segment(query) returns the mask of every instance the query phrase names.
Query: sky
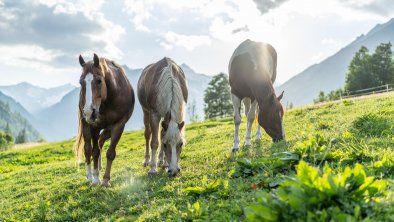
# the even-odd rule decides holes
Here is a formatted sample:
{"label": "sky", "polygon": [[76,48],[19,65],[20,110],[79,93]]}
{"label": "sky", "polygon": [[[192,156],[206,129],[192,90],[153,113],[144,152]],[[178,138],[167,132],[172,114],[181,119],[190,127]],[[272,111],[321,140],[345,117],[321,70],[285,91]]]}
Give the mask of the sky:
{"label": "sky", "polygon": [[374,27],[377,23],[384,23],[394,17],[394,0],[240,0],[236,1],[220,0],[93,0],[0,0],[0,85],[9,85],[25,81],[43,87],[51,87],[69,83],[77,85],[82,70],[78,62],[79,53],[83,55],[86,61],[93,59],[93,53],[114,60],[131,68],[142,68],[166,56],[172,58],[179,64],[185,63],[197,72],[212,75],[227,71],[228,62],[235,48],[246,39],[271,43],[276,49],[278,56],[277,82],[282,83],[299,73],[311,65],[320,62]]}

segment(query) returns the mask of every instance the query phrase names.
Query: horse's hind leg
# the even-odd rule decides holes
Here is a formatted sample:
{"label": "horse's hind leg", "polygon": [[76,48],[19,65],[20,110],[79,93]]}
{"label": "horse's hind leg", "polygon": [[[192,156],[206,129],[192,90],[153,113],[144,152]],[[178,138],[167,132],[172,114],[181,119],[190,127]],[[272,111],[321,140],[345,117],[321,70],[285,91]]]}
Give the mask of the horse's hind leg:
{"label": "horse's hind leg", "polygon": [[253,123],[255,119],[256,110],[257,102],[256,100],[251,104],[250,109],[247,115],[247,125],[245,141],[245,146],[251,146],[252,128]]}
{"label": "horse's hind leg", "polygon": [[144,119],[145,133],[144,132],[145,139],[145,152],[144,161],[143,163],[144,167],[148,166],[149,164],[149,146],[151,134],[150,120],[150,116],[149,112],[148,112],[144,110]]}
{"label": "horse's hind leg", "polygon": [[234,123],[235,127],[234,132],[234,144],[232,150],[234,152],[238,151],[239,149],[239,128],[241,121],[240,111],[241,105],[241,101],[238,97],[233,94],[232,95],[232,100],[234,112]]}
{"label": "horse's hind leg", "polygon": [[104,130],[100,135],[99,140],[98,144],[99,142],[99,148],[100,154],[98,160],[98,170],[101,171],[102,167],[102,154],[101,156],[103,146],[106,140],[108,140],[110,137],[111,136],[110,131],[109,129],[104,129]]}
{"label": "horse's hind leg", "polygon": [[116,155],[116,151],[115,149],[120,139],[124,129],[126,121],[122,121],[122,122],[115,124],[111,129],[111,141],[108,149],[106,155],[107,159],[107,163],[104,176],[103,175],[103,180],[101,185],[105,187],[109,187],[110,186],[109,182],[110,178],[110,174],[113,160],[115,159]]}

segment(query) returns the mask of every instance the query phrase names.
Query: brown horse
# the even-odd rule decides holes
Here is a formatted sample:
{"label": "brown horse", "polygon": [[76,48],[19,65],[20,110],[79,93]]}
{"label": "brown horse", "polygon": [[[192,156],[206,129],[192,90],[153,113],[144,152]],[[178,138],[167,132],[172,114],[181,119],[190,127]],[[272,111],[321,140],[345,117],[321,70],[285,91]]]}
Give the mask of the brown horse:
{"label": "brown horse", "polygon": [[[247,116],[247,127],[245,141],[245,145],[251,145],[251,128],[257,112],[259,125],[264,128],[268,135],[275,141],[284,139],[285,135],[282,122],[284,112],[280,101],[283,96],[283,92],[279,97],[276,97],[273,85],[276,78],[277,55],[275,50],[270,44],[257,42],[252,41],[248,39],[241,43],[235,50],[229,62],[229,80],[231,88],[233,106],[234,110],[234,121],[235,127],[233,152],[239,150],[239,126],[241,122],[240,109],[242,100],[244,101],[245,109],[245,113]],[[259,126],[256,136],[257,141],[260,137],[260,129]]]}
{"label": "brown horse", "polygon": [[159,124],[162,119],[161,144],[161,149],[159,155],[159,166],[162,162],[164,167],[169,165],[168,173],[173,177],[180,172],[180,168],[178,164],[183,146],[185,142],[184,135],[184,111],[187,100],[188,94],[186,79],[183,70],[172,60],[168,58],[164,58],[159,61],[146,67],[143,71],[138,82],[138,98],[142,106],[144,115],[145,135],[146,145],[144,166],[149,165],[149,141],[152,153],[148,175],[157,175],[156,164],[156,153],[159,143]]}
{"label": "brown horse", "polygon": [[[107,160],[107,164],[101,185],[106,187],[110,186],[109,182],[112,163],[115,158],[116,154],[115,148],[123,132],[126,123],[132,115],[134,107],[135,99],[133,88],[129,82],[122,67],[114,62],[105,58],[100,58],[94,53],[93,61],[85,62],[80,54],[79,61],[82,68],[82,73],[80,79],[81,89],[79,103],[79,129],[75,149],[79,159],[81,151],[83,145],[87,166],[87,179],[94,185],[100,184],[99,173],[101,169],[101,157],[100,153],[105,141],[111,138],[109,148],[106,154]],[[92,175],[91,168],[91,156],[93,156],[94,169]]]}

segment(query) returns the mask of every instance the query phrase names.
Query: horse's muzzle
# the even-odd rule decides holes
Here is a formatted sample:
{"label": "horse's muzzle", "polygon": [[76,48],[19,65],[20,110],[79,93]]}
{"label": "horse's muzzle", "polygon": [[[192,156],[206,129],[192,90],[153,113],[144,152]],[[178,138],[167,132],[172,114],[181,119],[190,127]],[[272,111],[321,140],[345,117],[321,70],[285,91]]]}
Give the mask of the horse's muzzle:
{"label": "horse's muzzle", "polygon": [[273,138],[273,142],[275,143],[276,142],[284,141],[285,140],[284,137],[280,137],[282,138]]}
{"label": "horse's muzzle", "polygon": [[180,168],[176,169],[178,170],[170,170],[169,168],[168,173],[170,177],[174,177],[180,173]]}

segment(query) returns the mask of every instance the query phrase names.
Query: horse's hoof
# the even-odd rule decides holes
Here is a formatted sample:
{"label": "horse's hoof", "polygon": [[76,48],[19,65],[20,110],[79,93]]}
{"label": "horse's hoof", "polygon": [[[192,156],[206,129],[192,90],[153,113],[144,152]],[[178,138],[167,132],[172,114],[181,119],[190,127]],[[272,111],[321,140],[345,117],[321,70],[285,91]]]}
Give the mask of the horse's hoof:
{"label": "horse's hoof", "polygon": [[248,147],[252,146],[251,142],[249,141],[250,142],[246,142],[245,141],[244,146]]}
{"label": "horse's hoof", "polygon": [[92,181],[91,185],[93,186],[97,186],[101,184],[101,181],[99,180],[95,181]]}
{"label": "horse's hoof", "polygon": [[104,179],[101,184],[102,187],[107,187],[105,188],[111,187],[111,183],[110,185],[109,180]]}
{"label": "horse's hoof", "polygon": [[148,174],[148,176],[150,176],[154,177],[158,175],[158,172],[156,171],[149,171]]}
{"label": "horse's hoof", "polygon": [[92,183],[93,182],[93,178],[91,177],[87,177],[86,180],[87,183]]}
{"label": "horse's hoof", "polygon": [[232,148],[232,152],[234,153],[239,151],[239,148]]}

